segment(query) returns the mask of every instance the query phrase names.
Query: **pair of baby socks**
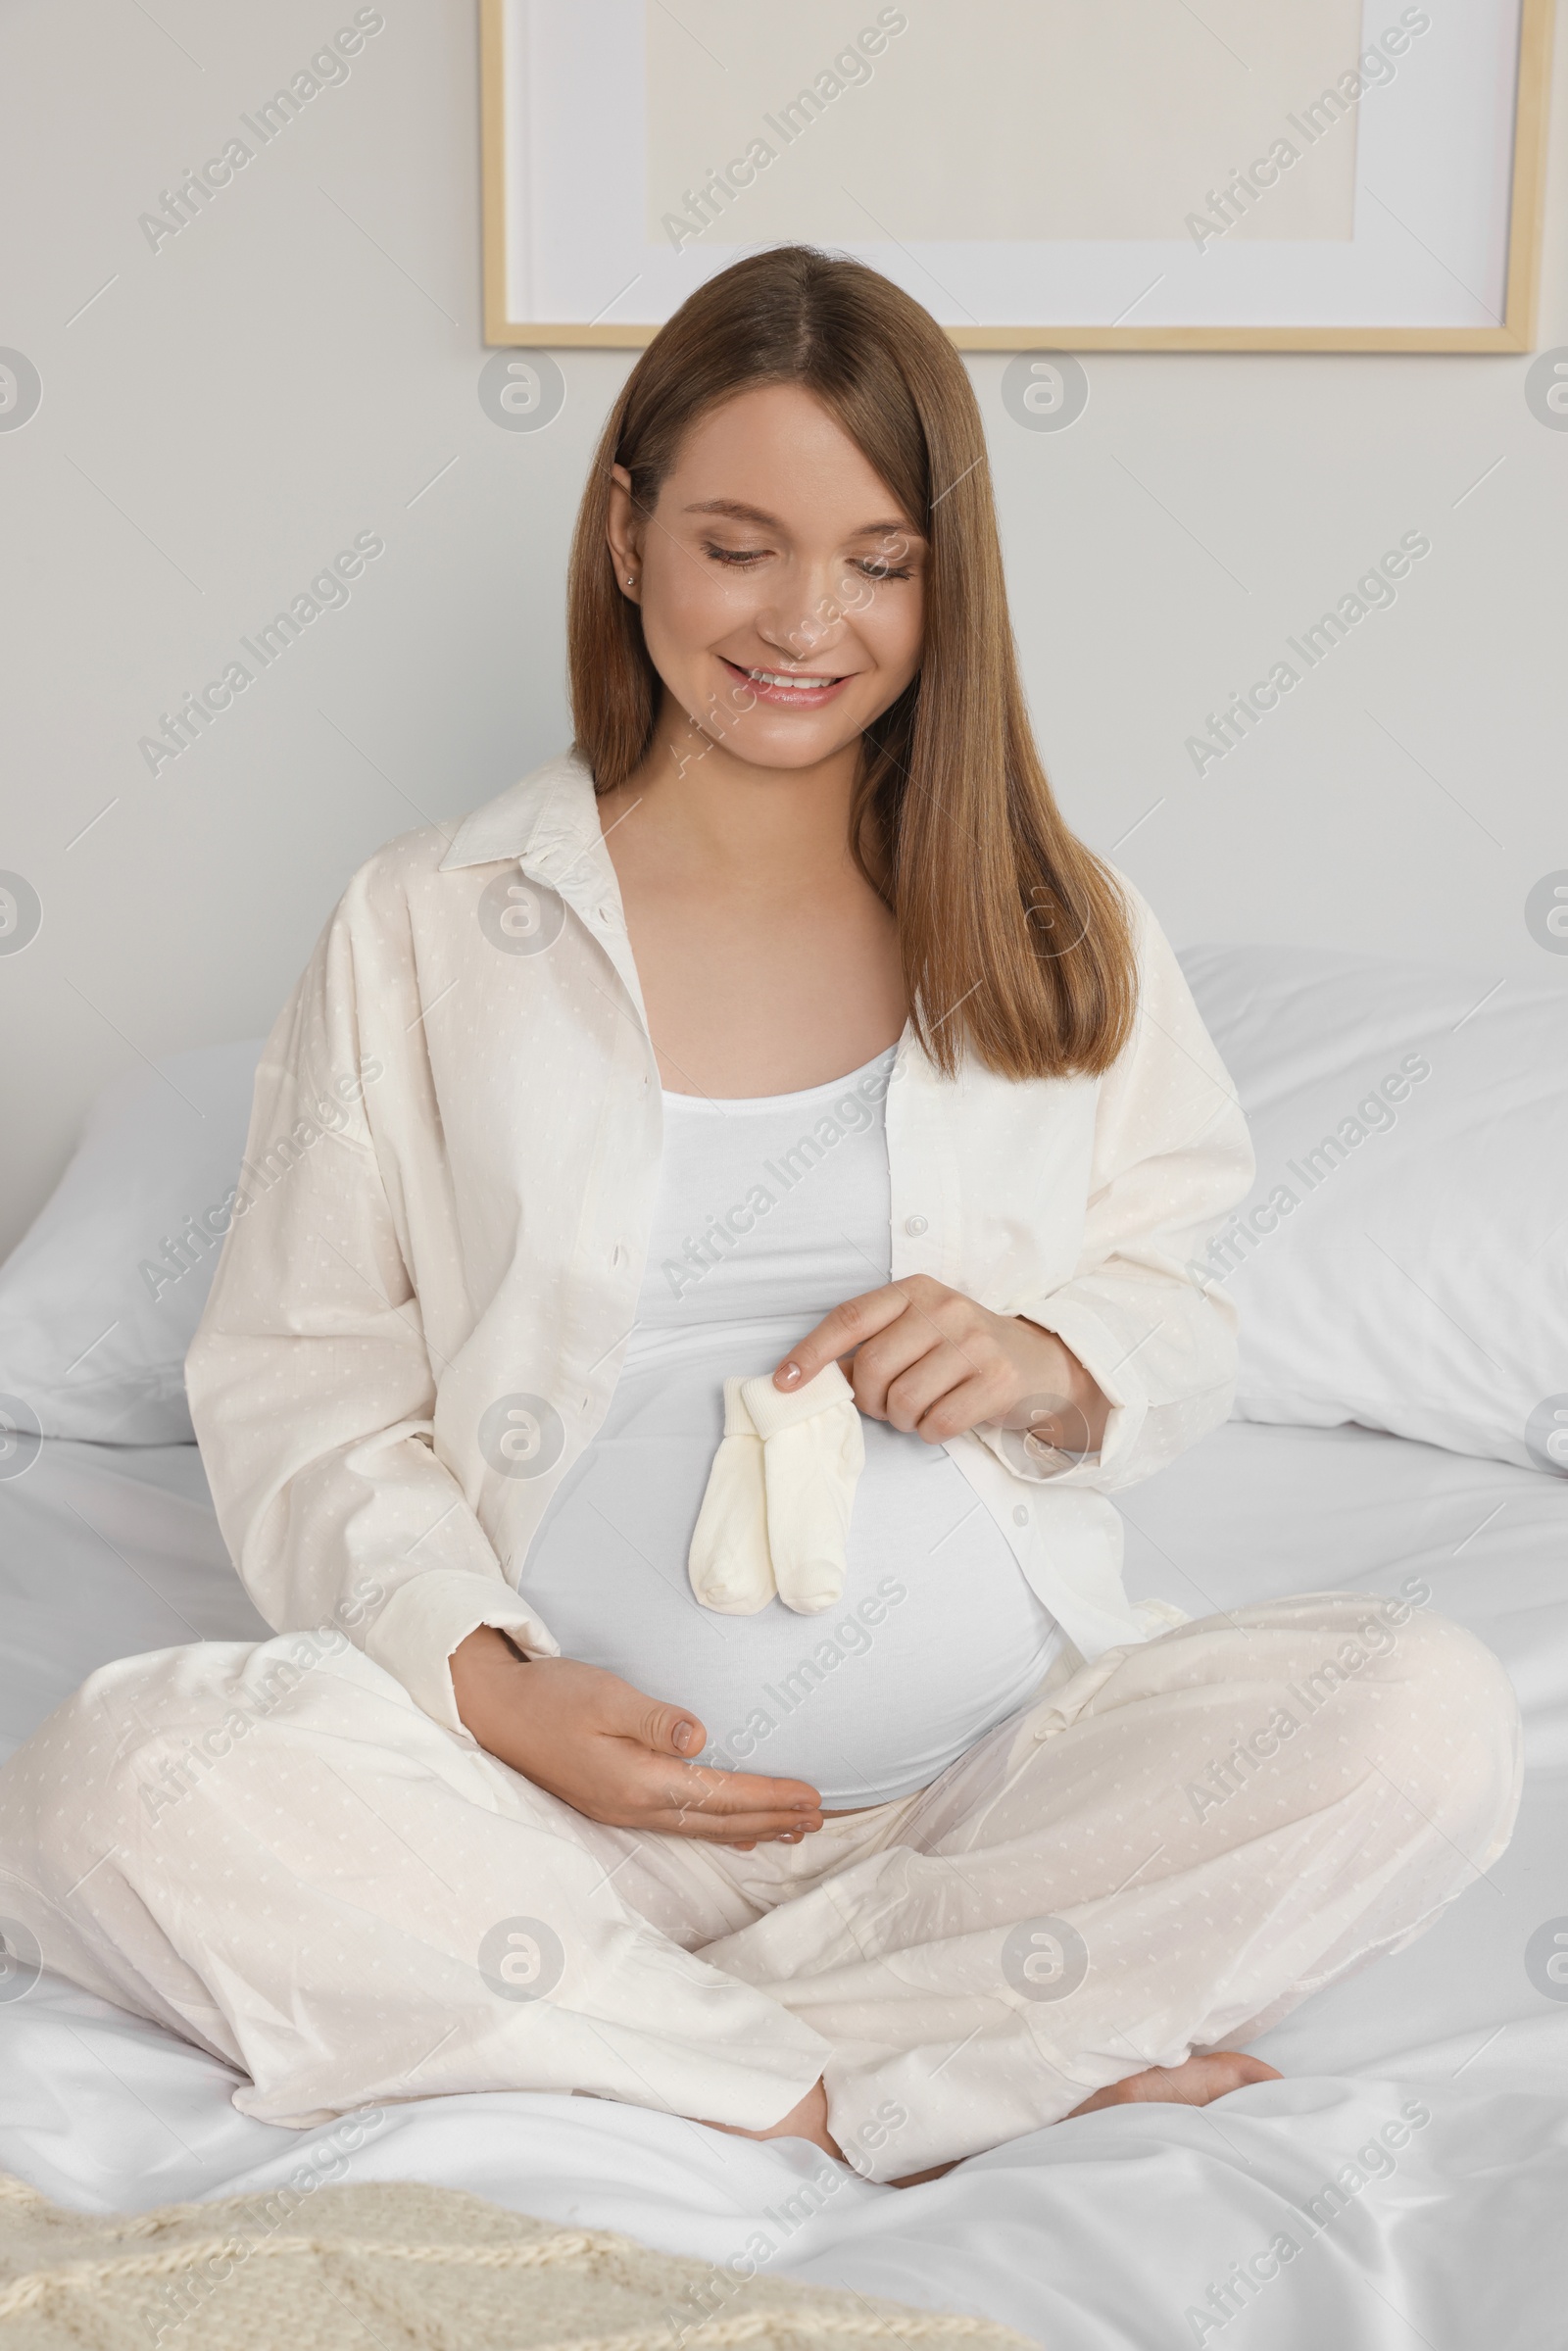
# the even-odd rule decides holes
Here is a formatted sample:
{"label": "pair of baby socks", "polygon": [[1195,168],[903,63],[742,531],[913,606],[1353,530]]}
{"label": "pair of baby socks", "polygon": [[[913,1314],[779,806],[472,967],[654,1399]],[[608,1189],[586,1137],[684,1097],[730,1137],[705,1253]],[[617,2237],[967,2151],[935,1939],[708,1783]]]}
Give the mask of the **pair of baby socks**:
{"label": "pair of baby socks", "polygon": [[848,1532],[857,1483],[864,1461],[863,1438],[852,1388],[836,1361],[793,1394],[776,1391],[769,1374],[724,1380],[724,1433],[710,1475],[689,1554],[689,1581],[700,1603],[719,1613],[752,1614],[777,1596],[798,1613],[818,1613],[836,1604],[844,1588]]}

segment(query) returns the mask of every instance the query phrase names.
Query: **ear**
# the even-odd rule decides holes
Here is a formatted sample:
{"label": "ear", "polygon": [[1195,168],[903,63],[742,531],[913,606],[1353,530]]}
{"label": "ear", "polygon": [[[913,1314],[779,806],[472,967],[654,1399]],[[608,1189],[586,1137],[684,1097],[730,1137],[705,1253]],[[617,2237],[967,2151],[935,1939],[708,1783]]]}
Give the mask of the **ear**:
{"label": "ear", "polygon": [[608,542],[615,564],[616,584],[630,601],[637,601],[640,594],[643,541],[642,521],[633,505],[631,477],[626,467],[616,465],[612,467],[606,526]]}

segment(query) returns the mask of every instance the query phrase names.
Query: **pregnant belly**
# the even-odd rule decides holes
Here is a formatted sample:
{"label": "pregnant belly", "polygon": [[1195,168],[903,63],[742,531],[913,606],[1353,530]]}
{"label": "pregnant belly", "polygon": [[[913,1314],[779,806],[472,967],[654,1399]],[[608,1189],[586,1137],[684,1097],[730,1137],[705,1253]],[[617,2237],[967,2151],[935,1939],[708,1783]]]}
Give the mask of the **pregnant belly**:
{"label": "pregnant belly", "polygon": [[875,1422],[862,1421],[866,1459],[856,1496],[843,1599],[820,1616],[798,1615],[776,1599],[752,1617],[718,1615],[696,1602],[686,1576],[686,1555],[718,1433],[687,1434],[666,1391],[659,1429],[637,1414],[621,1434],[599,1439],[556,1496],[524,1568],[522,1584],[568,1655],[611,1669],[646,1693],[692,1710],[706,1733],[704,1760],[720,1768],[800,1779],[814,1787],[829,1811],[863,1807],[919,1789],[1032,1695],[1060,1643],[1054,1622],[1028,1587],[1002,1533],[946,1452]]}

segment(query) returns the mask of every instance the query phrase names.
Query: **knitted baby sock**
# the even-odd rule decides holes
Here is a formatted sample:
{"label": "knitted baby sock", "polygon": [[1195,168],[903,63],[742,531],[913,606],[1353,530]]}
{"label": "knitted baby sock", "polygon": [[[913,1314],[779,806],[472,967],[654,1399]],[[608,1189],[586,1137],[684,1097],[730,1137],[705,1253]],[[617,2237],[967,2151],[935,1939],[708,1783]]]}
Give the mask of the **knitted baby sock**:
{"label": "knitted baby sock", "polygon": [[769,1551],[764,1490],[763,1445],[741,1394],[745,1381],[738,1376],[724,1380],[724,1433],[710,1475],[689,1552],[688,1573],[693,1592],[703,1605],[717,1612],[751,1614],[764,1607],[774,1595],[775,1586]]}
{"label": "knitted baby sock", "polygon": [[740,1382],[740,1396],[760,1441],[765,1488],[767,1544],[779,1596],[796,1612],[818,1613],[834,1605],[842,1594],[846,1571],[846,1546],[857,1483],[864,1462],[863,1438],[851,1385],[835,1361],[795,1393],[779,1393],[767,1373]]}

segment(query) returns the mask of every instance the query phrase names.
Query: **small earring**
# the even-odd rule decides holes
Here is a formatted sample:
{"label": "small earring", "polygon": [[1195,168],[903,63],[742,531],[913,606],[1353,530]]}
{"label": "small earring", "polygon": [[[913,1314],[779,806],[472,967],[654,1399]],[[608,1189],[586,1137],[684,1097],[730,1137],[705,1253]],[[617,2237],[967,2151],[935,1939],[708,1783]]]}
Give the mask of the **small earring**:
{"label": "small earring", "polygon": [[629,588],[636,585],[635,575],[629,573],[626,577],[626,584]]}

